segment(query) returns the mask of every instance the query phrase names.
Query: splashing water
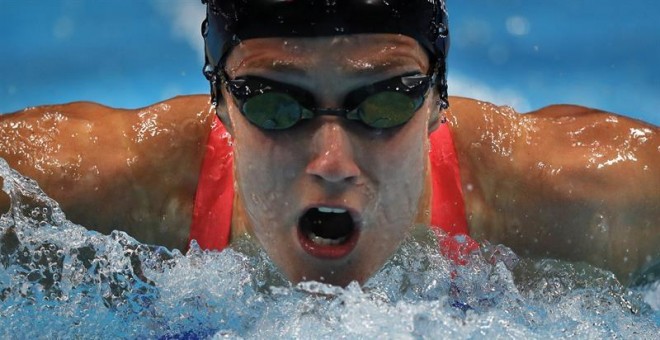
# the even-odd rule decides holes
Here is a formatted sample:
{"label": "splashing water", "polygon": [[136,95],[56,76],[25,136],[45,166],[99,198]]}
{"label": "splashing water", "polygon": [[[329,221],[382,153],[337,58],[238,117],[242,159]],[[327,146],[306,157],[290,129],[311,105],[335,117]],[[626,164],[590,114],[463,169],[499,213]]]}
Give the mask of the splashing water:
{"label": "splashing water", "polygon": [[435,245],[408,239],[381,271],[362,288],[355,283],[343,288],[308,281],[291,287],[253,242],[242,240],[233,248],[220,252],[203,252],[194,243],[187,254],[142,244],[120,231],[107,236],[88,230],[67,220],[57,204],[43,193],[34,181],[14,172],[0,157],[0,176],[4,178],[3,190],[11,197],[11,210],[0,218],[0,338],[58,337],[129,338],[203,338],[217,336],[233,338],[327,338],[331,337],[390,338],[449,338],[492,337],[535,338],[558,337],[603,338],[607,337],[654,338],[660,331],[658,304],[660,284],[654,283],[640,294],[624,289],[611,273],[590,266],[551,260],[520,260],[507,248],[500,245],[483,245],[479,253],[473,253],[467,266],[456,266],[439,254]]}

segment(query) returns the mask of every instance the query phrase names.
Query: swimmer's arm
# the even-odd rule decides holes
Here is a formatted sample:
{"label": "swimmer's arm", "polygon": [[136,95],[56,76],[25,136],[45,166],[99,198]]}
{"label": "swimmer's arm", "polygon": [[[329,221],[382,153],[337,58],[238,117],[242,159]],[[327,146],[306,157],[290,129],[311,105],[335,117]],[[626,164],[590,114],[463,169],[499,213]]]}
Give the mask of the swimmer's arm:
{"label": "swimmer's arm", "polygon": [[[611,270],[624,282],[630,280],[629,276],[660,257],[660,140],[657,127],[620,116],[576,106],[553,106],[525,116],[512,113],[492,113],[487,122],[479,124],[481,131],[478,137],[472,136],[473,142],[479,138],[485,147],[472,154],[470,162],[481,162],[482,175],[472,178],[475,202],[468,204],[473,213],[471,224],[477,237],[509,245],[522,255],[559,258],[575,261],[584,261]],[[498,127],[498,133],[488,132],[488,125]],[[512,143],[502,142],[501,135],[512,139]]]}
{"label": "swimmer's arm", "polygon": [[[105,233],[115,229],[123,230],[143,242],[182,248],[186,243],[192,212],[192,204],[204,143],[208,134],[209,118],[208,99],[204,96],[178,98],[140,110],[120,110],[86,102],[31,108],[20,112],[0,116],[0,156],[19,172],[36,180],[45,192],[59,202],[67,217],[74,222]],[[0,210],[7,211],[9,202],[3,193],[0,197]]]}

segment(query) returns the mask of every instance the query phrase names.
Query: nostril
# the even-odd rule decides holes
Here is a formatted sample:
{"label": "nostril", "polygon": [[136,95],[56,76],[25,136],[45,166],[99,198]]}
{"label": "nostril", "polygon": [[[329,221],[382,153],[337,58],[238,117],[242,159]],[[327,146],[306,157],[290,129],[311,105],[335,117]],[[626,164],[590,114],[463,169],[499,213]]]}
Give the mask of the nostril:
{"label": "nostril", "polygon": [[330,182],[335,182],[354,181],[360,174],[360,169],[351,158],[338,155],[334,155],[330,152],[325,154],[321,155],[308,164],[306,171],[308,174],[313,175]]}

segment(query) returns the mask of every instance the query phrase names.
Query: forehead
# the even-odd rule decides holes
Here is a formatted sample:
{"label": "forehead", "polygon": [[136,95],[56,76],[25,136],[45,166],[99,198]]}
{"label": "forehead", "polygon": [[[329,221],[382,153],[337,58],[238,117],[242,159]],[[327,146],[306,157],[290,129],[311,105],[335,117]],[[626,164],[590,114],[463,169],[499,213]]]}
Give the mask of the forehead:
{"label": "forehead", "polygon": [[262,38],[246,40],[233,49],[228,58],[225,66],[229,75],[238,75],[255,72],[266,72],[285,73],[289,75],[298,73],[302,74],[331,72],[353,74],[370,74],[382,72],[391,72],[417,70],[426,71],[429,66],[428,56],[422,47],[412,38],[403,35],[393,34],[358,34],[340,36],[305,38]]}

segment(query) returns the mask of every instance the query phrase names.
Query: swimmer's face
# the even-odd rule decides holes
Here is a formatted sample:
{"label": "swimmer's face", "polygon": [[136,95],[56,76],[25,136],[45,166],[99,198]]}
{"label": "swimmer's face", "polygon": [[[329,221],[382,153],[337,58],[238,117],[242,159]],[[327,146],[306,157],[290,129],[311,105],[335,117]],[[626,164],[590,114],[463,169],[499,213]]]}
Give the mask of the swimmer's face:
{"label": "swimmer's face", "polygon": [[[424,222],[425,213],[421,210],[428,155],[428,135],[440,109],[436,91],[429,91],[423,105],[407,123],[398,127],[386,129],[370,128],[359,122],[335,116],[320,116],[283,130],[266,130],[252,124],[240,112],[235,99],[224,89],[225,106],[218,109],[233,135],[235,143],[235,168],[238,192],[248,218],[247,229],[291,281],[315,280],[344,286],[354,280],[363,283],[387,261],[416,222]],[[429,63],[424,50],[411,38],[395,35],[381,34],[305,39],[268,38],[247,40],[233,50],[227,60],[226,69],[229,78],[256,76],[298,87],[312,94],[318,108],[341,108],[346,95],[354,90],[376,82],[411,73],[427,74]]]}

